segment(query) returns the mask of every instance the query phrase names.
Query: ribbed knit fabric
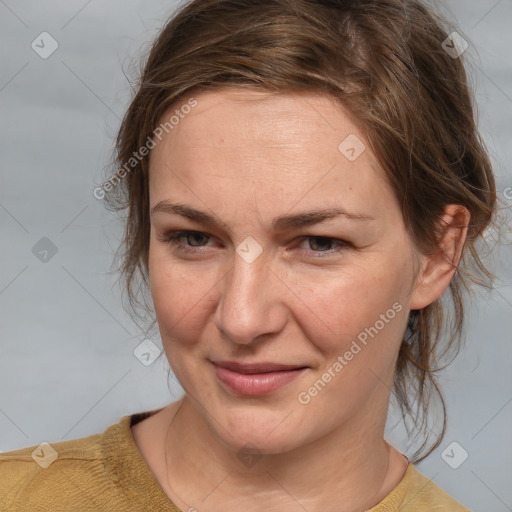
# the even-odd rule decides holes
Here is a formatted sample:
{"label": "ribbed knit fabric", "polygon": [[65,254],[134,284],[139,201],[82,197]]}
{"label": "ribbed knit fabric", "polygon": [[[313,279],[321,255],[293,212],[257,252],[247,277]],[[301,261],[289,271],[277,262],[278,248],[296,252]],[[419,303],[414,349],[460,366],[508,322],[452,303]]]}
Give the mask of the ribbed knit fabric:
{"label": "ribbed knit fabric", "polygon": [[[39,511],[70,512],[181,512],[166,495],[149,469],[132,437],[130,426],[159,411],[159,409],[121,417],[119,422],[108,427],[103,433],[67,441],[50,443],[58,458],[52,461],[49,457],[51,453],[50,448],[33,446],[0,454],[0,512],[35,512]],[[470,512],[409,464],[406,474],[394,490],[369,512]]]}

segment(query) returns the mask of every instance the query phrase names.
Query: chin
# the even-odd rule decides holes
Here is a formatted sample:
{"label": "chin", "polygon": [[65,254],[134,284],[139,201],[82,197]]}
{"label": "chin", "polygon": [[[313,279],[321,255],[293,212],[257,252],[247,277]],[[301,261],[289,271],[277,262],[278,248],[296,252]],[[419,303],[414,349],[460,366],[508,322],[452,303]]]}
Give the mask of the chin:
{"label": "chin", "polygon": [[222,442],[236,452],[243,451],[265,454],[275,454],[288,452],[301,444],[300,438],[303,436],[304,422],[299,420],[294,414],[283,412],[284,408],[273,410],[253,404],[248,405],[226,411],[223,415],[225,421],[222,421],[223,429],[217,424],[211,425]]}

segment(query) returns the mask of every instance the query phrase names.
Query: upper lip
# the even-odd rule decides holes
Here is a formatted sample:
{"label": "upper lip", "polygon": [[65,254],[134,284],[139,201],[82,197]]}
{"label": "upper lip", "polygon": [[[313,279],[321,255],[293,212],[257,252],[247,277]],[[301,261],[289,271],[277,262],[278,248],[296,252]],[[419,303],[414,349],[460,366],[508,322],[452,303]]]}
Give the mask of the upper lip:
{"label": "upper lip", "polygon": [[306,367],[303,365],[291,365],[268,362],[254,363],[248,363],[244,364],[232,361],[212,361],[213,364],[243,374],[253,374],[300,369]]}

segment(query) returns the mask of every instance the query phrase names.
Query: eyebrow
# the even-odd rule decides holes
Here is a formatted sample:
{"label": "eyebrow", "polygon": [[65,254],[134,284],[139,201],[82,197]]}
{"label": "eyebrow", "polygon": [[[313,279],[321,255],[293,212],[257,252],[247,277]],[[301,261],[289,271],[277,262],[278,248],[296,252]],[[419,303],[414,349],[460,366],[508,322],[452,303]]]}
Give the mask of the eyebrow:
{"label": "eyebrow", "polygon": [[[326,209],[320,209],[281,216],[274,219],[271,224],[272,231],[283,231],[289,229],[311,226],[339,216],[343,216],[352,220],[365,220],[363,221],[376,220],[371,216],[366,214],[349,212],[341,208],[330,208]],[[158,212],[161,212],[172,215],[180,215],[193,221],[213,227],[225,226],[225,223],[215,216],[184,204],[176,203],[171,203],[164,200],[156,204],[150,211],[151,216]]]}

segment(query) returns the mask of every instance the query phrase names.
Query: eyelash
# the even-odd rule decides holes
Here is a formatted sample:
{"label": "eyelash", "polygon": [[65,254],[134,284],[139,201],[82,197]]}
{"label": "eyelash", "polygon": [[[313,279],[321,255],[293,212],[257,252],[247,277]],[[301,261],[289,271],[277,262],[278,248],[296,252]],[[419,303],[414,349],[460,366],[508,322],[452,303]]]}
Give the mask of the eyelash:
{"label": "eyelash", "polygon": [[[166,243],[177,251],[190,254],[196,254],[204,251],[204,246],[192,246],[181,243],[179,239],[191,235],[202,235],[208,237],[208,240],[212,237],[202,232],[190,230],[182,230],[168,233],[159,239],[162,242]],[[335,253],[338,253],[352,245],[348,242],[335,238],[313,235],[299,237],[303,240],[312,239],[319,239],[323,241],[330,241],[339,244],[337,248],[321,251],[310,250],[310,251],[302,249],[303,253],[304,251],[313,253],[315,258],[322,258]]]}

